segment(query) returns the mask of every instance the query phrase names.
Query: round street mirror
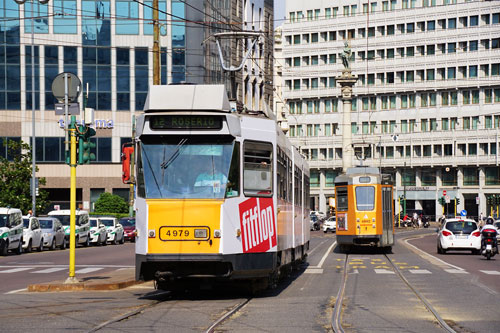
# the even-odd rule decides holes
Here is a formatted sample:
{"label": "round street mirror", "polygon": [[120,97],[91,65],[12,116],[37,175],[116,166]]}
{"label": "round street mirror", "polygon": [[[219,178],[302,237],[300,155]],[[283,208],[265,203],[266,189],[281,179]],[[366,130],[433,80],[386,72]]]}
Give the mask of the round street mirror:
{"label": "round street mirror", "polygon": [[54,96],[60,103],[64,103],[65,95],[65,77],[67,74],[68,90],[67,88],[68,98],[68,102],[72,102],[77,99],[81,91],[81,82],[79,78],[75,74],[63,72],[57,75],[55,79],[52,82],[52,91]]}

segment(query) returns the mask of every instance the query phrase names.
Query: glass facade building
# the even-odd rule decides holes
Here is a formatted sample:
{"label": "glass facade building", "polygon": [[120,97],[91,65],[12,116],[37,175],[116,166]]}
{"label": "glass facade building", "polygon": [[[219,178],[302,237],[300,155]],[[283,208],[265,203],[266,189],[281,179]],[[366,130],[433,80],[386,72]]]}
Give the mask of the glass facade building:
{"label": "glass facade building", "polygon": [[[91,210],[97,194],[103,191],[122,194],[128,201],[127,185],[122,184],[120,157],[122,143],[130,141],[133,114],[142,110],[149,87],[153,82],[153,1],[113,0],[51,0],[46,4],[28,1],[20,6],[13,0],[0,0],[0,142],[6,142],[10,139],[30,143],[32,139],[31,115],[33,102],[35,107],[36,161],[39,171],[36,176],[46,178],[51,200],[62,208],[69,207],[69,169],[64,162],[64,117],[55,115],[54,109],[57,102],[52,93],[52,82],[59,73],[69,72],[78,76],[82,83],[82,91],[77,101],[82,109],[84,105],[95,109],[95,164],[78,167],[77,199],[79,208]],[[227,77],[219,66],[212,65],[219,62],[218,55],[207,51],[214,48],[213,42],[202,43],[213,27],[218,26],[220,31],[228,31],[231,22],[241,22],[245,12],[242,1],[209,1],[159,0],[160,46],[160,84],[193,83],[227,83]],[[271,13],[268,20],[272,23],[272,1],[246,1],[249,10]],[[6,157],[7,151],[2,143],[0,154]],[[218,13],[220,20],[213,24],[214,13]],[[34,68],[34,86],[32,86],[32,68]],[[31,95],[34,89],[35,95],[34,102]]]}

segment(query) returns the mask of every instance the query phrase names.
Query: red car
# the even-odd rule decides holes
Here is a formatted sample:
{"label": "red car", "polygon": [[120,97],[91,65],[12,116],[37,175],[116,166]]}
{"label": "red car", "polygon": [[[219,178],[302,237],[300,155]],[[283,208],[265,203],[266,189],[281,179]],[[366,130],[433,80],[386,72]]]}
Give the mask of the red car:
{"label": "red car", "polygon": [[135,217],[125,217],[120,219],[120,223],[123,227],[124,231],[124,236],[126,241],[129,240],[127,241],[135,242],[136,231],[135,224]]}

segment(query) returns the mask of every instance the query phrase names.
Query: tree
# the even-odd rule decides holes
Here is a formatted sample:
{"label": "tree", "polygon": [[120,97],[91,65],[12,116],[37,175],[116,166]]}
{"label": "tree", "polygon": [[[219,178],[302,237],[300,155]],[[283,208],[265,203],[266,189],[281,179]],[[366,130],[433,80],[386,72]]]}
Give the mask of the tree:
{"label": "tree", "polygon": [[110,193],[105,192],[100,195],[99,199],[95,202],[95,206],[94,213],[128,213],[129,207],[128,203],[121,197],[117,195],[114,195]]}
{"label": "tree", "polygon": [[[7,157],[0,155],[0,207],[4,207],[8,206],[21,209],[23,213],[27,213],[32,207],[32,200],[30,186],[32,175],[32,156],[30,147],[27,143],[8,140],[0,146],[3,150],[7,145]],[[43,212],[49,204],[48,197],[48,192],[40,188],[39,194],[36,198],[36,213]],[[47,180],[43,177],[39,179],[39,185],[45,185]],[[35,170],[38,171],[38,166]]]}

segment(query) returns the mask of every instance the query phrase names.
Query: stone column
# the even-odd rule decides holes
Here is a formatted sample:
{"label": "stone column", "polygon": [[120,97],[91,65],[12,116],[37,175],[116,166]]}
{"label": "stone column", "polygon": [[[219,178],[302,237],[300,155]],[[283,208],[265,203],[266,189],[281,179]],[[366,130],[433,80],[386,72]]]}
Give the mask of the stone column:
{"label": "stone column", "polygon": [[342,124],[342,157],[343,155],[342,167],[344,174],[353,164],[353,150],[352,143],[351,120],[352,89],[358,78],[353,76],[350,68],[346,68],[342,71],[342,75],[336,78],[337,82],[340,84],[343,104],[342,113],[343,111]]}

